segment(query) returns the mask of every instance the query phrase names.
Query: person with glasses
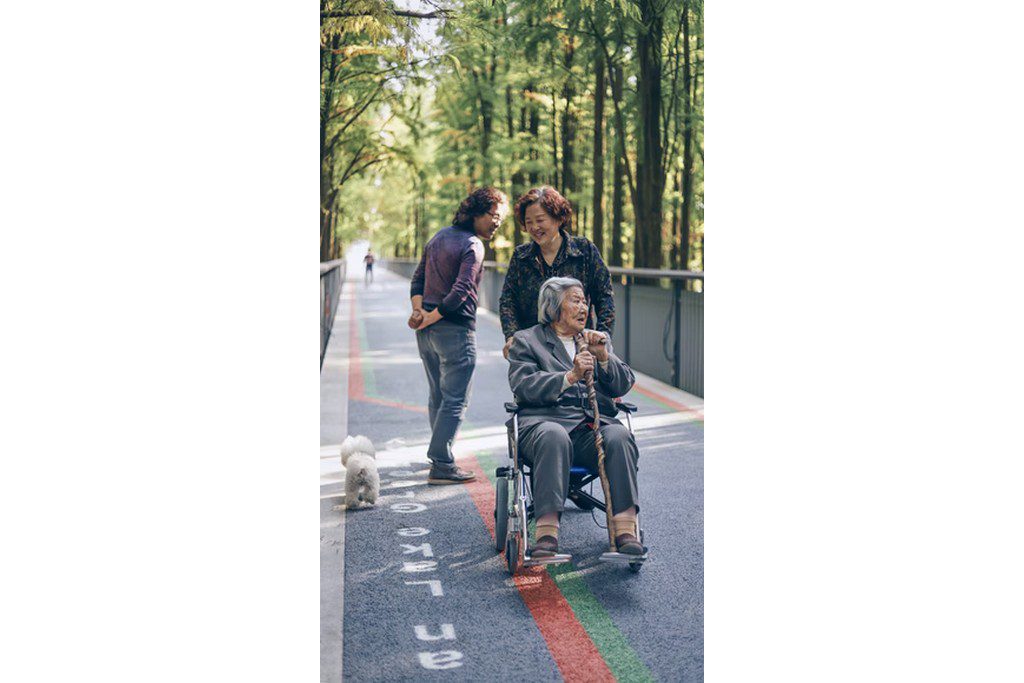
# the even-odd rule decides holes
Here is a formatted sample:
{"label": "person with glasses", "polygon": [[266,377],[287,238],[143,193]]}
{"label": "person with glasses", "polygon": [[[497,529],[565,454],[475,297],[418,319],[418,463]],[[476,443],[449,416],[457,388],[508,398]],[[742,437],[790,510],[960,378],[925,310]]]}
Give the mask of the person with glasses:
{"label": "person with glasses", "polygon": [[468,404],[476,357],[476,315],[484,255],[483,240],[491,240],[509,213],[508,198],[503,192],[492,187],[483,187],[472,192],[459,206],[451,225],[438,231],[428,242],[412,279],[410,293],[413,312],[408,323],[416,332],[418,350],[426,372],[429,388],[428,414],[432,436],[426,453],[431,465],[427,483],[434,485],[457,484],[472,480],[476,475],[456,467],[452,451],[454,441]]}

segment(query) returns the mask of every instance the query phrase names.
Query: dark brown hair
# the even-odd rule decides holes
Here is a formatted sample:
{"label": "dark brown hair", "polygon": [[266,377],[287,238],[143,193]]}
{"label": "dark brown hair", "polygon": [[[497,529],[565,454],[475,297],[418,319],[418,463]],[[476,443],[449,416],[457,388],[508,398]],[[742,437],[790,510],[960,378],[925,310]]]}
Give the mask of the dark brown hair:
{"label": "dark brown hair", "polygon": [[482,187],[475,190],[463,200],[455,214],[452,223],[455,227],[470,228],[476,218],[489,212],[494,206],[508,202],[507,196],[501,191],[493,187]]}
{"label": "dark brown hair", "polygon": [[514,214],[520,227],[525,229],[525,212],[527,208],[535,203],[539,203],[543,210],[554,219],[560,223],[560,227],[571,233],[573,212],[571,205],[557,190],[549,186],[541,186],[530,190],[522,195],[516,203]]}

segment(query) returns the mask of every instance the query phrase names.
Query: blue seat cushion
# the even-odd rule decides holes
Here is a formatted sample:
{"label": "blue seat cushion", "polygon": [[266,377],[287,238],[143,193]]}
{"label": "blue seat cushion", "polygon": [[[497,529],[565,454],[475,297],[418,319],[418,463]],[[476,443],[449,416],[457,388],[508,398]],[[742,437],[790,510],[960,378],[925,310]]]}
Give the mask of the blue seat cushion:
{"label": "blue seat cushion", "polygon": [[[586,467],[578,466],[570,466],[570,478],[577,479],[592,475],[597,476],[597,470],[592,471]],[[529,463],[524,461],[523,465],[527,471],[531,471],[532,469]]]}

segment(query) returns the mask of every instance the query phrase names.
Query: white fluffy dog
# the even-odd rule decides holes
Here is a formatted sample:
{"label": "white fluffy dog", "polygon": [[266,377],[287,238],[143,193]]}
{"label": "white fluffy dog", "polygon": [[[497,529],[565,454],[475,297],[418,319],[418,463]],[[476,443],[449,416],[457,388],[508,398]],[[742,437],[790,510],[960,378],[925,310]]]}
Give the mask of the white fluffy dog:
{"label": "white fluffy dog", "polygon": [[371,441],[366,437],[361,435],[353,437],[349,435],[341,445],[341,458],[342,464],[346,469],[346,506],[349,510],[373,506],[377,500],[379,493],[380,482],[375,460],[375,449]]}

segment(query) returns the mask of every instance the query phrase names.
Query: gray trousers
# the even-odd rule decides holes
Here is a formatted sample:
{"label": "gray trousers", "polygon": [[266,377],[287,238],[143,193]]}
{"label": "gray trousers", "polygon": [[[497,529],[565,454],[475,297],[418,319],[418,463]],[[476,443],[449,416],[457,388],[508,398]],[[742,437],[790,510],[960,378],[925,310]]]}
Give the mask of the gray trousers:
{"label": "gray trousers", "polygon": [[438,468],[449,469],[455,467],[452,446],[468,405],[476,359],[475,332],[463,326],[445,320],[441,320],[416,334],[418,349],[427,377],[429,388],[428,415],[432,432],[431,440],[427,452],[428,459]]}
{"label": "gray trousers", "polygon": [[[520,454],[531,464],[533,475],[533,489],[534,511],[536,517],[555,512],[561,512],[567,495],[571,465],[588,467],[597,472],[597,452],[594,432],[589,429],[574,429],[571,434],[565,427],[553,422],[543,422],[529,427],[520,433]],[[601,426],[605,456],[605,467],[611,491],[613,515],[634,506],[638,506],[637,471],[638,449],[626,426],[614,423]]]}

